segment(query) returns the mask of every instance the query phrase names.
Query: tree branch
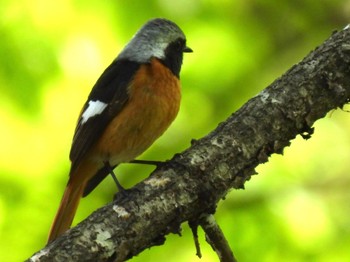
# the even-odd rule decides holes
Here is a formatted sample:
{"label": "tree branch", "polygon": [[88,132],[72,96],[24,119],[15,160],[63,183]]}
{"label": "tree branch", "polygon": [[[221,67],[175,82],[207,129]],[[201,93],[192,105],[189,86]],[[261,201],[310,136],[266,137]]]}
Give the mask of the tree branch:
{"label": "tree branch", "polygon": [[151,176],[134,187],[127,198],[119,197],[113,202],[99,209],[78,225],[34,255],[28,261],[123,261],[136,255],[151,246],[163,244],[166,234],[179,232],[180,225],[185,221],[194,221],[200,218],[201,214],[214,214],[218,200],[223,198],[231,188],[243,188],[245,183],[255,172],[256,166],[267,161],[272,153],[282,154],[283,148],[290,145],[290,141],[299,134],[308,139],[313,133],[312,125],[316,120],[325,116],[328,111],[342,106],[350,100],[350,29],[348,28],[334,34],[318,48],[312,52],[301,62],[294,66],[272,84],[252,99],[204,138],[193,142],[191,147],[156,169]]}

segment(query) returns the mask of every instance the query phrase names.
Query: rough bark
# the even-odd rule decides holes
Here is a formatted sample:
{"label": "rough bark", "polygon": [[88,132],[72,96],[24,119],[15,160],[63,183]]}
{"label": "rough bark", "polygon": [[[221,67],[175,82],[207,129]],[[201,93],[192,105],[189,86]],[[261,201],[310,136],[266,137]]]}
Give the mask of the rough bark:
{"label": "rough bark", "polygon": [[52,243],[34,255],[28,261],[123,261],[152,246],[163,244],[166,234],[178,232],[181,224],[185,221],[195,221],[203,214],[213,214],[219,201],[233,188],[243,188],[246,181],[254,175],[256,166],[267,161],[272,153],[282,154],[283,148],[290,145],[290,141],[299,134],[308,139],[313,133],[312,125],[318,119],[323,117],[332,109],[340,108],[350,100],[350,29],[348,28],[334,34],[319,47],[308,55],[303,61],[295,65],[282,76],[259,94],[250,100],[207,136],[192,143],[191,147],[183,152],[174,156],[172,160],[160,166],[145,180],[136,185],[126,198],[119,195],[115,201],[96,211],[85,220]]}

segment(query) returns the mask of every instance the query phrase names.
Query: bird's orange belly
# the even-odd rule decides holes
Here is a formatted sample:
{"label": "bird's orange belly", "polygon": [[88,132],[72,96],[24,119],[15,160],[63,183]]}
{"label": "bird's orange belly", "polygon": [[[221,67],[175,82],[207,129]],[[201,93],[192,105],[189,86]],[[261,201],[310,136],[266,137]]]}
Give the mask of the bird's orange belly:
{"label": "bird's orange belly", "polygon": [[129,88],[129,100],[127,104],[114,120],[110,122],[101,138],[96,146],[97,157],[103,161],[108,161],[113,165],[123,162],[129,162],[146,150],[159,136],[161,136],[175,118],[178,112],[181,97],[179,80],[173,76],[170,71],[157,61],[153,61],[148,65],[144,65],[134,79],[133,84]]}

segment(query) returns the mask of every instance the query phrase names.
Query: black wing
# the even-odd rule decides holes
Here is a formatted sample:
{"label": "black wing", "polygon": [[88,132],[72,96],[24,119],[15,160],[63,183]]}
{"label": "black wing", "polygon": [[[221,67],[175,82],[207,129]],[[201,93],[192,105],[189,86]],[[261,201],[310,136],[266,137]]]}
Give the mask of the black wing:
{"label": "black wing", "polygon": [[[128,100],[128,86],[140,65],[137,63],[124,60],[115,60],[103,73],[97,81],[92,90],[84,106],[77,123],[70,153],[70,159],[72,163],[71,172],[77,167],[82,159],[89,150],[97,141],[109,123],[122,109]],[[98,114],[87,119],[87,121],[83,123],[82,115],[89,105],[89,101],[99,101],[108,105],[101,114]]]}

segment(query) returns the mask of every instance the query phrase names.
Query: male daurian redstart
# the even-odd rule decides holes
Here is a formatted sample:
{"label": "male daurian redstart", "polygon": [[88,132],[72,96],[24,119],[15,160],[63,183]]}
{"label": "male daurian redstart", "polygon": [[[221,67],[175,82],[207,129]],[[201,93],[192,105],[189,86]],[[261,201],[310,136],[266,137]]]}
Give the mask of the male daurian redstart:
{"label": "male daurian redstart", "polygon": [[184,52],[193,52],[190,48],[186,46],[186,38],[181,29],[174,23],[165,19],[153,19],[146,23],[134,36],[117,57],[98,79],[91,92],[79,116],[73,139],[70,155],[71,165],[68,182],[57,213],[50,231],[48,242],[52,241],[69,229],[72,222],[81,197],[88,195],[118,164],[131,161],[147,149],[167,129],[178,113],[181,95],[179,77]]}

